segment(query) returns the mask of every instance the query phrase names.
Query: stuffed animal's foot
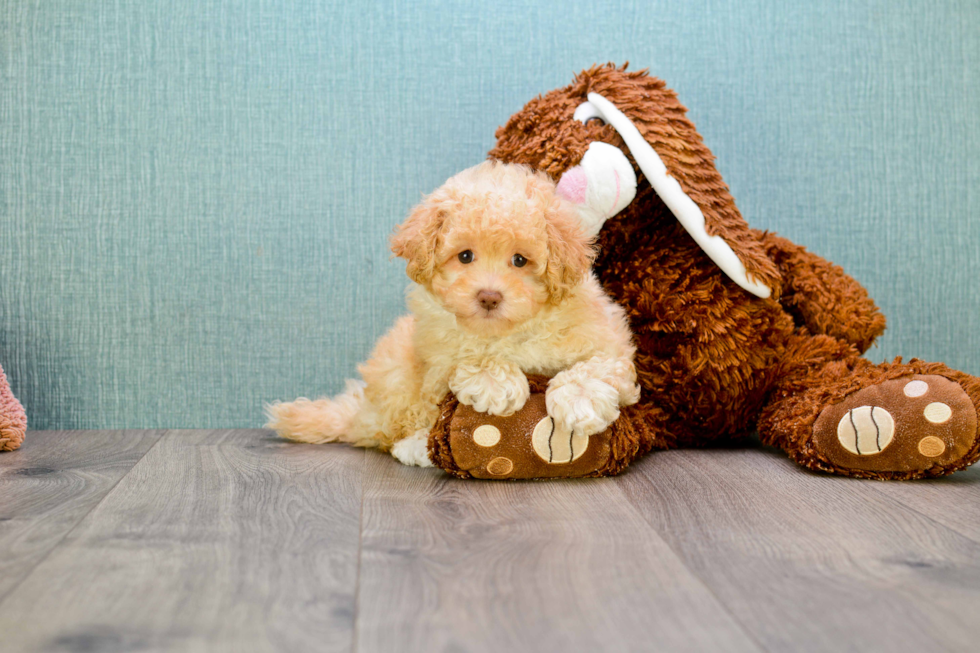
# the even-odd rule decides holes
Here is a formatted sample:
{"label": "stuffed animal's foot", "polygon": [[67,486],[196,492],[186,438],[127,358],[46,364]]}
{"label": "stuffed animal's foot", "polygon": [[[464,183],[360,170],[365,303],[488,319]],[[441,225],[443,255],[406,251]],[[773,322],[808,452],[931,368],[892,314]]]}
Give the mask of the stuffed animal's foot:
{"label": "stuffed animal's foot", "polygon": [[400,462],[406,465],[424,467],[429,467],[433,466],[428,454],[428,441],[429,429],[421,429],[412,435],[399,441],[394,444],[391,450],[391,454]]}
{"label": "stuffed animal's foot", "polygon": [[523,408],[530,394],[527,378],[519,368],[512,364],[486,361],[481,365],[460,365],[450,382],[449,387],[460,403],[471,407],[478,412],[498,416],[509,416]]}
{"label": "stuffed animal's foot", "polygon": [[819,456],[838,468],[863,472],[859,475],[891,477],[897,475],[940,475],[963,467],[965,458],[976,451],[978,436],[977,407],[960,384],[942,376],[917,374],[889,380],[866,387],[823,409],[813,425],[812,445]]}
{"label": "stuffed animal's foot", "polygon": [[508,417],[487,415],[462,404],[452,395],[447,396],[440,406],[440,415],[429,440],[431,460],[437,466],[454,475],[465,478],[503,479],[564,478],[612,475],[622,470],[638,455],[648,450],[641,441],[641,434],[630,418],[622,416],[604,431],[590,435],[564,428],[547,411],[545,394],[549,379],[532,375],[529,379],[531,395],[522,409]]}

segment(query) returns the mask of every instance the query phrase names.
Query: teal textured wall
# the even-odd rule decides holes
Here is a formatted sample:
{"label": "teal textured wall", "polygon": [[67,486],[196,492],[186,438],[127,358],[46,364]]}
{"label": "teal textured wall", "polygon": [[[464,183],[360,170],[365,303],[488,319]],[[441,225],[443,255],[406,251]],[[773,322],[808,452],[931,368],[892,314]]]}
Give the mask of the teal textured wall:
{"label": "teal textured wall", "polygon": [[974,0],[787,1],[783,0],[558,3],[554,2],[306,2],[295,0],[147,0],[32,2],[17,0],[0,7],[0,359],[35,428],[124,427],[235,427],[260,425],[263,401],[335,392],[402,308],[403,264],[389,260],[385,237],[416,201],[451,174],[484,158],[496,128],[533,96],[569,82],[574,72],[595,62],[628,60],[666,79],[689,108],[750,224],[778,232],[841,264],[867,286],[889,317],[889,331],[870,355],[874,361],[901,355],[940,360],[980,375],[980,5]]}

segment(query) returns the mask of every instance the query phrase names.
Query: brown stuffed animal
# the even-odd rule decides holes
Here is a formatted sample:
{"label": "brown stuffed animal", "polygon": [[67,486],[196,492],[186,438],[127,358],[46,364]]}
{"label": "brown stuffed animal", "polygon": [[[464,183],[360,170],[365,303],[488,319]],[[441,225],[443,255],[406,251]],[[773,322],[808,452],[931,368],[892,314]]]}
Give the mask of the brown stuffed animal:
{"label": "brown stuffed animal", "polygon": [[[640,403],[625,410],[614,428],[622,434],[614,463],[595,455],[593,469],[574,469],[568,461],[548,462],[533,445],[536,420],[531,404],[500,427],[524,450],[488,458],[489,448],[474,445],[475,417],[456,410],[451,396],[443,404],[444,415],[429,441],[434,462],[451,473],[497,478],[600,475],[618,472],[635,457],[650,450],[705,445],[758,430],[764,443],[781,448],[804,467],[848,476],[884,479],[907,479],[941,476],[968,467],[980,457],[977,408],[980,404],[980,379],[938,364],[915,360],[874,365],[860,356],[885,329],[885,320],[864,289],[841,269],[785,239],[747,227],[706,146],[673,91],[648,74],[608,65],[585,70],[568,86],[532,100],[497,131],[497,144],[489,156],[500,161],[527,164],[552,176],[568,198],[580,204],[583,223],[597,233],[600,252],[594,270],[609,294],[627,309],[638,348],[636,364],[642,389]],[[508,459],[512,468],[504,473],[487,472],[494,458]],[[609,446],[597,435],[593,446]]]}
{"label": "brown stuffed animal", "polygon": [[26,416],[23,408],[12,393],[1,366],[0,369],[0,452],[7,451],[12,451],[20,447],[23,441],[26,429]]}

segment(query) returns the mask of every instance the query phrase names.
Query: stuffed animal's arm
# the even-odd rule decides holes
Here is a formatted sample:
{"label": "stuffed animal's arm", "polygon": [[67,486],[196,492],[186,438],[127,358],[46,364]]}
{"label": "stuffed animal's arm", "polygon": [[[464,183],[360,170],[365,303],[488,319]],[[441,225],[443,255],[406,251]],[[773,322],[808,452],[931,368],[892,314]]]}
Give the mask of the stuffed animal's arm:
{"label": "stuffed animal's arm", "polygon": [[863,353],[885,329],[885,319],[865,289],[838,266],[775,234],[756,231],[769,256],[778,266],[783,278],[782,293],[779,301],[797,322],[807,327],[812,333],[827,335],[852,344]]}

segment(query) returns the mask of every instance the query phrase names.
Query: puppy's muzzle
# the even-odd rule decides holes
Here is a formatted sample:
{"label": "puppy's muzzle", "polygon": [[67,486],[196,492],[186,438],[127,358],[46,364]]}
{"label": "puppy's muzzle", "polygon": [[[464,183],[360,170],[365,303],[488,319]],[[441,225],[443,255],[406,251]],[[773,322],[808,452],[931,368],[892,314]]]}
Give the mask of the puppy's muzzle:
{"label": "puppy's muzzle", "polygon": [[501,293],[497,291],[483,289],[479,291],[476,296],[476,298],[482,308],[488,312],[494,310],[503,301],[503,297]]}

